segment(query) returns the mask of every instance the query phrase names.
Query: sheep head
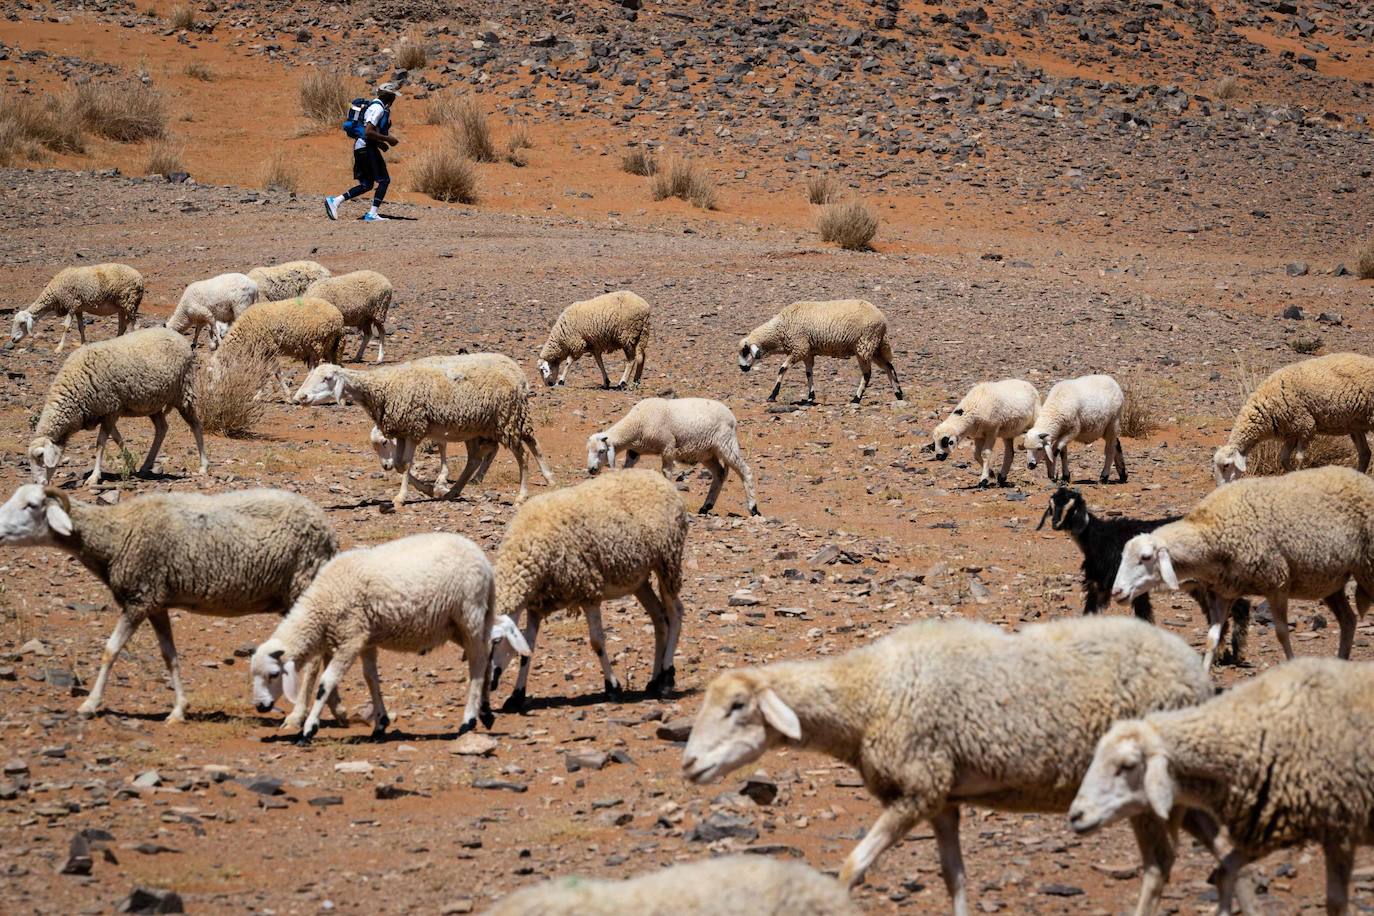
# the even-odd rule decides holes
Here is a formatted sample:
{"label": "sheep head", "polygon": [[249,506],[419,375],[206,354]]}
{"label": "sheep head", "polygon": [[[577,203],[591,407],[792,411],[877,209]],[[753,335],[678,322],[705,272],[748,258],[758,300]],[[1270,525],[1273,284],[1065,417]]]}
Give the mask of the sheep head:
{"label": "sheep head", "polygon": [[591,435],[587,441],[587,471],[589,475],[595,475],[603,467],[614,468],[616,459],[615,447],[610,441],[607,433],[602,432]]}
{"label": "sheep head", "polygon": [[1051,441],[1049,433],[1033,428],[1024,434],[1022,441],[1022,448],[1027,454],[1027,467],[1033,471],[1037,466],[1038,462],[1043,461],[1053,469],[1052,461],[1056,453],[1055,445]]}
{"label": "sheep head", "polygon": [[294,403],[314,406],[340,402],[343,398],[343,391],[345,384],[344,370],[340,366],[330,363],[321,363],[311,370],[293,397]]}
{"label": "sheep head", "polygon": [[1123,550],[1122,557],[1112,588],[1111,598],[1118,603],[1127,603],[1162,583],[1174,591],[1180,587],[1167,546],[1161,544],[1154,533],[1140,534],[1128,541]]}
{"label": "sheep head", "polygon": [[1217,486],[1233,481],[1243,475],[1247,469],[1246,457],[1236,446],[1227,445],[1218,449],[1213,456],[1214,475]]}
{"label": "sheep head", "polygon": [[73,532],[73,524],[70,515],[70,501],[64,493],[53,488],[34,484],[28,484],[19,487],[7,502],[0,509],[0,544],[11,546],[27,546],[53,544],[56,536],[70,536]]}
{"label": "sheep head", "polygon": [[944,461],[958,445],[963,434],[967,428],[967,422],[961,409],[956,409],[951,416],[937,426],[932,432],[932,444],[931,449],[937,460]]}
{"label": "sheep head", "polygon": [[63,447],[57,444],[47,437],[41,436],[32,440],[27,451],[32,478],[36,484],[43,485],[50,483],[54,473],[60,462],[63,452]]}
{"label": "sheep head", "polygon": [[745,337],[740,341],[738,366],[742,372],[748,372],[752,367],[764,354],[763,349],[749,337]]}
{"label": "sheep head", "polygon": [[251,670],[254,702],[258,711],[264,713],[270,711],[285,692],[294,701],[298,685],[296,681],[296,670],[294,660],[287,658],[285,647],[281,640],[273,637],[257,647],[251,661]]}
{"label": "sheep head", "polygon": [[1144,720],[1129,720],[1116,723],[1099,741],[1092,761],[1069,811],[1070,826],[1078,833],[1087,833],[1124,818],[1150,812],[1162,820],[1168,820],[1174,803],[1175,785],[1165,744],[1155,728]]}
{"label": "sheep head", "polygon": [[802,737],[800,722],[796,714],[775,692],[762,672],[744,670],[723,673],[709,685],[701,708],[697,715],[684,752],[683,773],[686,779],[697,784],[705,784],[759,758],[770,748],[787,741],[800,741]]}
{"label": "sheep head", "polygon": [[11,340],[7,346],[14,347],[33,332],[34,318],[31,311],[24,309],[16,312],[13,319]]}

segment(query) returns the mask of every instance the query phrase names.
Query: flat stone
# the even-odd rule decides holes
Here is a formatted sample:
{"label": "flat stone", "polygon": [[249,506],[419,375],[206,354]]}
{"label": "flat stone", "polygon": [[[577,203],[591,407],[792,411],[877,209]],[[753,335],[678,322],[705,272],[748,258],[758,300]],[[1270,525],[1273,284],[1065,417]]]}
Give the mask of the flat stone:
{"label": "flat stone", "polygon": [[307,804],[316,807],[325,807],[343,805],[343,797],[336,795],[326,795],[309,799]]}
{"label": "flat stone", "polygon": [[131,914],[161,914],[184,913],[185,909],[182,899],[176,891],[139,887],[135,887],[132,892],[117,905],[116,912]]}
{"label": "flat stone", "polygon": [[573,773],[583,769],[598,771],[605,768],[610,760],[610,756],[604,752],[596,751],[581,751],[564,755],[564,761],[567,772]]}
{"label": "flat stone", "polygon": [[68,857],[62,865],[58,868],[58,872],[63,875],[89,876],[93,868],[93,861],[91,855],[90,844],[82,834],[78,833],[70,841]]}
{"label": "flat stone", "polygon": [[686,839],[691,842],[711,842],[728,837],[754,841],[760,833],[745,818],[723,812],[716,812],[699,822],[688,832]]}
{"label": "flat stone", "polygon": [[367,774],[372,772],[373,768],[372,764],[365,760],[358,761],[347,761],[334,764],[335,771],[340,773],[359,774]]}
{"label": "flat stone", "polygon": [[283,780],[267,776],[257,776],[255,777],[242,777],[236,780],[250,791],[265,796],[275,796],[283,794],[282,786]]}
{"label": "flat stone", "polygon": [[498,742],[488,735],[472,732],[468,732],[454,741],[451,747],[452,754],[467,756],[491,756],[498,746]]}
{"label": "flat stone", "polygon": [[756,775],[748,779],[740,790],[740,794],[744,795],[760,805],[769,805],[777,798],[778,790],[777,783],[766,777]]}
{"label": "flat stone", "polygon": [[1052,883],[1041,885],[1039,889],[1040,893],[1051,896],[1064,897],[1073,897],[1082,895],[1085,893],[1083,889],[1076,886],[1057,883]]}
{"label": "flat stone", "polygon": [[517,793],[522,793],[526,792],[528,788],[525,784],[488,778],[475,779],[472,784],[474,788],[484,789],[509,791]]}
{"label": "flat stone", "polygon": [[162,780],[160,774],[154,770],[150,770],[140,774],[131,781],[132,785],[139,788],[152,788],[161,784]]}
{"label": "flat stone", "polygon": [[656,737],[662,740],[677,742],[682,742],[687,740],[691,732],[694,719],[683,717],[659,725],[656,731]]}

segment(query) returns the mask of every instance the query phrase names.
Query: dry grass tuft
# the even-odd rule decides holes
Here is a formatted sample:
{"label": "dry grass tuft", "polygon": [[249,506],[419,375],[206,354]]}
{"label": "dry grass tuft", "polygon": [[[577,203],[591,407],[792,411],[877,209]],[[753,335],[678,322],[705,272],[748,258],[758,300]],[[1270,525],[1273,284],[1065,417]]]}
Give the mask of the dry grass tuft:
{"label": "dry grass tuft", "polygon": [[716,188],[709,175],[695,163],[687,158],[672,159],[665,167],[657,170],[653,177],[653,196],[655,200],[664,200],[671,197],[676,197],[702,209],[715,209],[717,202]]}
{"label": "dry grass tuft", "polygon": [[867,250],[878,229],[878,217],[871,207],[858,198],[827,204],[818,217],[818,226],[821,241],[832,242],[847,250]]}
{"label": "dry grass tuft", "polygon": [[1300,354],[1307,355],[1316,353],[1322,349],[1324,342],[1320,336],[1310,333],[1304,332],[1296,335],[1287,342],[1290,349]]}
{"label": "dry grass tuft", "polygon": [[[1302,462],[1294,462],[1294,470],[1336,465],[1335,466],[1357,467],[1357,455],[1353,444],[1348,436],[1317,436],[1309,444]],[[1271,439],[1257,445],[1246,457],[1248,474],[1259,476],[1276,476],[1284,473],[1279,457],[1282,445],[1280,441]],[[1254,390],[1269,375],[1252,370],[1242,361],[1237,367],[1239,401],[1234,405],[1236,414]]]}
{"label": "dry grass tuft", "polygon": [[168,23],[172,28],[189,31],[193,29],[196,23],[196,12],[192,7],[184,5],[178,5],[173,7],[168,17]]}
{"label": "dry grass tuft", "polygon": [[533,143],[530,137],[528,125],[522,121],[520,122],[511,122],[507,136],[504,158],[511,164],[517,167],[523,167],[528,164],[528,160],[523,151],[532,147]]}
{"label": "dry grass tuft", "polygon": [[187,64],[183,70],[184,75],[193,79],[204,82],[210,82],[215,79],[215,75],[209,66],[201,62],[196,61]]}
{"label": "dry grass tuft", "polygon": [[257,398],[259,393],[266,385],[277,386],[273,375],[274,361],[260,356],[217,353],[215,357],[198,365],[195,382],[196,412],[206,432],[232,438],[248,438],[265,413],[265,403]]}
{"label": "dry grass tuft", "polygon": [[395,62],[397,67],[407,70],[417,70],[423,68],[428,60],[428,52],[422,34],[417,31],[411,31],[397,43],[395,54]]}
{"label": "dry grass tuft", "polygon": [[449,145],[428,148],[411,167],[411,185],[413,189],[440,201],[472,204],[478,201],[478,180],[477,171],[471,162],[457,149]]}
{"label": "dry grass tuft", "polygon": [[1221,100],[1232,100],[1242,96],[1242,87],[1237,77],[1230,75],[1222,77],[1215,81],[1212,91],[1215,98]]}
{"label": "dry grass tuft", "polygon": [[165,134],[167,118],[162,94],[139,80],[120,83],[87,83],[78,87],[72,99],[71,108],[74,115],[86,129],[103,137],[120,142],[137,142],[162,138]]}
{"label": "dry grass tuft", "polygon": [[498,158],[487,116],[471,96],[459,98],[452,107],[454,118],[450,123],[450,131],[457,147],[466,157],[474,162],[487,163],[496,162]]}
{"label": "dry grass tuft", "polygon": [[187,171],[184,164],[185,147],[181,141],[174,138],[164,138],[153,142],[149,148],[146,169],[146,174],[167,177],[175,173]]}
{"label": "dry grass tuft", "polygon": [[820,174],[813,174],[806,179],[806,186],[809,203],[816,205],[827,204],[837,201],[840,196],[840,188],[837,182],[828,175]]}
{"label": "dry grass tuft", "polygon": [[46,158],[47,152],[68,153],[80,153],[85,151],[85,138],[79,120],[71,113],[71,100],[64,101],[49,95],[39,98],[22,95],[0,94],[0,166],[24,160],[38,161]]}
{"label": "dry grass tuft", "polygon": [[279,190],[295,193],[299,187],[299,170],[295,162],[284,151],[276,151],[266,161],[261,172],[261,186],[268,190]]}
{"label": "dry grass tuft", "polygon": [[1362,279],[1374,279],[1374,237],[1364,243],[1356,252],[1355,261],[1355,274]]}
{"label": "dry grass tuft", "polygon": [[299,87],[299,96],[302,114],[318,124],[327,125],[342,123],[352,99],[349,77],[341,71],[317,68],[308,71],[302,76]]}
{"label": "dry grass tuft", "polygon": [[1124,402],[1121,417],[1120,434],[1129,438],[1143,438],[1150,435],[1159,429],[1162,424],[1159,419],[1159,405],[1154,388],[1138,380],[1128,380],[1123,386]]}
{"label": "dry grass tuft", "polygon": [[455,93],[448,92],[434,95],[430,99],[426,109],[425,122],[429,125],[439,126],[453,124],[458,118],[458,109],[463,97]]}
{"label": "dry grass tuft", "polygon": [[655,175],[658,170],[658,163],[651,149],[637,146],[623,155],[621,165],[623,171],[630,174],[643,177],[649,177]]}

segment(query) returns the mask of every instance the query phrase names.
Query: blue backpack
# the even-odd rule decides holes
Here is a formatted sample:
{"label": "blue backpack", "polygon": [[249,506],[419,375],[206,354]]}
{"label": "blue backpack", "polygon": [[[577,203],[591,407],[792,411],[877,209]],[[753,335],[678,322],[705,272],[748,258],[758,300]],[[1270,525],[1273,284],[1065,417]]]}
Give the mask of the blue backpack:
{"label": "blue backpack", "polygon": [[[374,103],[381,104],[379,99],[370,99],[359,97],[351,101],[346,117],[341,126],[343,131],[350,137],[354,139],[364,139],[366,134],[366,124],[364,118],[369,107]],[[382,133],[386,133],[389,125],[389,113],[384,106],[382,116],[376,127]]]}

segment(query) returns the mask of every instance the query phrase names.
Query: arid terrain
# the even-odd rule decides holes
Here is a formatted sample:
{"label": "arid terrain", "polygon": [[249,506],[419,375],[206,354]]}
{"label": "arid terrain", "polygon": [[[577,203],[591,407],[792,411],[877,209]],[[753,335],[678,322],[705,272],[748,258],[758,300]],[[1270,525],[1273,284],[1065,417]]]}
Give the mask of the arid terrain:
{"label": "arid terrain", "polygon": [[[3,322],[64,265],[120,261],[145,275],[144,324],[164,319],[190,280],[307,256],[338,272],[370,267],[395,283],[387,362],[465,349],[503,351],[528,370],[540,444],[562,486],[585,477],[586,440],[647,394],[698,395],[726,400],[736,414],[764,517],[748,518],[738,479],[729,479],[713,514],[691,520],[676,695],[645,699],[653,631],[637,605],[617,601],[605,615],[614,665],[633,690],[624,702],[607,703],[582,620],[560,617],[542,630],[525,715],[498,714],[487,757],[452,753],[467,677],[456,646],[421,657],[383,653],[380,673],[395,731],[380,744],[359,721],[298,747],[252,706],[247,656],[275,625],[265,616],[226,621],[172,613],[192,706],[186,724],[163,723],[173,698],[151,630],[138,631],[116,667],[100,718],[75,715],[114,619],[107,590],[77,562],[49,549],[0,551],[0,896],[5,912],[110,912],[135,886],[177,891],[189,912],[478,912],[508,890],[564,873],[622,876],[731,849],[797,857],[832,872],[879,812],[851,769],[818,755],[777,751],[712,787],[693,788],[680,777],[682,728],[713,673],[742,665],[837,654],[917,618],[969,616],[1011,626],[1080,612],[1079,552],[1064,534],[1036,529],[1051,486],[1018,455],[1010,488],[979,491],[967,448],[940,464],[921,451],[933,427],[973,382],[1015,375],[1038,385],[1089,372],[1113,373],[1158,425],[1124,444],[1130,483],[1097,485],[1101,448],[1073,448],[1073,474],[1094,509],[1138,516],[1183,512],[1212,487],[1210,453],[1225,440],[1245,379],[1316,351],[1372,350],[1374,283],[1353,276],[1358,248],[1373,239],[1374,9],[1367,3],[858,3],[685,3],[492,4],[375,0],[350,4],[199,3],[191,30],[169,26],[170,5],[19,3],[0,18],[6,99],[54,97],[85,81],[147,79],[163,94],[188,181],[144,176],[149,145],[89,137],[84,152],[51,152],[1,171]],[[174,418],[156,480],[127,478],[115,448],[100,498],[265,485],[294,489],[325,507],[345,547],[431,530],[459,531],[493,554],[514,508],[516,465],[502,452],[484,482],[456,501],[422,499],[390,512],[396,479],[379,468],[358,407],[297,407],[274,398],[253,438],[210,438],[210,475],[197,477],[190,433]],[[1132,909],[1139,887],[1134,842],[1124,825],[1080,839],[1062,818],[966,811],[962,827],[972,900],[982,913],[1119,913]],[[393,222],[326,221],[317,196],[349,185],[346,138],[300,118],[296,85],[307,67],[342,67],[358,88],[394,75],[393,48],[407,32],[430,48],[397,107]],[[863,404],[851,407],[854,363],[817,362],[817,406],[800,406],[805,375],[793,368],[776,406],[765,402],[779,359],[742,376],[735,363],[737,340],[789,301],[861,296],[885,310],[906,401],[877,372]],[[550,323],[567,303],[625,287],[652,303],[655,333],[640,391],[601,391],[593,362],[579,361],[564,388],[544,389],[533,363]],[[473,91],[501,136],[509,120],[529,126],[528,164],[482,164],[476,205],[443,206],[408,188],[408,165],[443,129],[422,123],[426,96]],[[55,370],[59,321],[44,319],[29,347],[0,354],[0,494],[30,479],[24,449]],[[854,896],[868,912],[946,912],[948,904],[928,826],[883,857]],[[851,252],[820,243],[802,182],[821,171],[870,203],[882,220],[871,250]],[[651,199],[647,180],[620,170],[632,143],[694,158],[717,182],[716,210]],[[1270,913],[1320,908],[1324,884],[1319,850],[1276,853],[1256,868]],[[1173,913],[1209,910],[1211,858],[1189,845],[1164,896]],[[1300,654],[1335,655],[1334,620],[1305,601],[1290,612]],[[1204,627],[1190,598],[1156,594],[1158,621],[1201,648]],[[1250,636],[1252,669],[1218,669],[1222,683],[1250,677],[1283,657],[1263,611]],[[79,433],[55,482],[81,500],[95,435]],[[262,163],[284,149],[297,173],[296,191],[261,187]],[[1358,856],[1354,902],[1374,909],[1374,854]],[[94,849],[87,874],[59,874],[82,831]],[[136,460],[149,441],[150,423],[120,425]],[[695,469],[678,484],[695,511],[708,483]],[[341,688],[351,710],[367,704],[356,668]],[[1353,656],[1374,659],[1374,621],[1364,620]],[[778,791],[739,792],[756,769]],[[1240,95],[1221,101],[1211,87],[1234,76]],[[95,341],[114,334],[113,318],[87,326]]]}

